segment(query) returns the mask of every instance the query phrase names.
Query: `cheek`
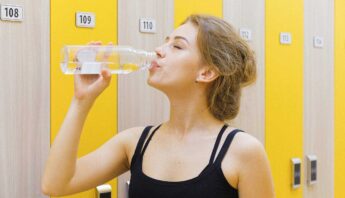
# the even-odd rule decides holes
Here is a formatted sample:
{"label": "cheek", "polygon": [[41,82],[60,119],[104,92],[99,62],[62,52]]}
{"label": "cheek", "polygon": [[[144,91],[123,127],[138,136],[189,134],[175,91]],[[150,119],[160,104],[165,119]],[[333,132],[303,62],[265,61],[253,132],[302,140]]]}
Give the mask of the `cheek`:
{"label": "cheek", "polygon": [[187,86],[192,83],[194,83],[197,75],[198,66],[195,60],[197,58],[190,56],[190,54],[188,55],[174,56],[174,59],[167,59],[163,64],[164,66],[158,69],[151,71],[148,78],[148,84],[154,87],[164,87],[168,86],[170,87],[174,86],[179,87]]}
{"label": "cheek", "polygon": [[180,66],[169,67],[162,68],[153,72],[150,72],[147,82],[150,85],[154,87],[163,89],[164,88],[171,88],[175,87],[179,89],[181,89],[188,86],[193,83],[194,83],[195,79],[195,70],[192,69],[187,66],[180,65]]}

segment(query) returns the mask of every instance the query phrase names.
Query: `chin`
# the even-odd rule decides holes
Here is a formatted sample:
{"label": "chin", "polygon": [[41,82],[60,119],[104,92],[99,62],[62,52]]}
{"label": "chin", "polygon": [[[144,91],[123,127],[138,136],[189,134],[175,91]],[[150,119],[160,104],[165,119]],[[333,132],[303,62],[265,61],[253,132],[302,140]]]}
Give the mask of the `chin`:
{"label": "chin", "polygon": [[158,89],[160,89],[157,87],[161,87],[159,85],[160,83],[153,79],[152,78],[150,75],[147,79],[147,84],[152,87]]}
{"label": "chin", "polygon": [[[151,78],[153,77],[148,77],[147,82],[148,85],[164,93],[165,93],[165,91],[169,89],[169,86],[166,84],[164,84],[160,81],[162,80]],[[171,86],[170,87],[171,89]]]}

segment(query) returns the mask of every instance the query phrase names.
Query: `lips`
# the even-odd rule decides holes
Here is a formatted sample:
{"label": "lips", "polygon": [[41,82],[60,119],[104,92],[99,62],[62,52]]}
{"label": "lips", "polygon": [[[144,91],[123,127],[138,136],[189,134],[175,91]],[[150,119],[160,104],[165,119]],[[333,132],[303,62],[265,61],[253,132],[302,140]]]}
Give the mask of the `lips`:
{"label": "lips", "polygon": [[161,66],[157,63],[158,62],[154,60],[154,61],[151,62],[151,66],[150,66],[149,70],[155,70],[160,68]]}

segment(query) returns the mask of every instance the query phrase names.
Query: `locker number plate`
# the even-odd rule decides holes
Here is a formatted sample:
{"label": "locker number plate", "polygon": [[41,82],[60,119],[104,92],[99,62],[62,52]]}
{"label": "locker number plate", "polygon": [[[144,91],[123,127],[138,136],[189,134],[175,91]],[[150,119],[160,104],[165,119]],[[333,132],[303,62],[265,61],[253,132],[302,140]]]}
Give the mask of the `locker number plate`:
{"label": "locker number plate", "polygon": [[156,31],[156,21],[155,19],[141,18],[139,21],[139,31],[143,33],[155,33]]}
{"label": "locker number plate", "polygon": [[290,45],[292,42],[292,37],[290,32],[281,32],[280,35],[280,43],[284,45]]}
{"label": "locker number plate", "polygon": [[1,20],[14,21],[22,21],[23,19],[23,8],[21,6],[9,5],[1,5]]}
{"label": "locker number plate", "polygon": [[323,37],[318,36],[314,36],[313,43],[314,43],[314,47],[317,48],[323,48],[324,44],[324,40]]}
{"label": "locker number plate", "polygon": [[242,28],[240,30],[240,35],[243,39],[247,41],[251,41],[252,39],[252,31],[250,29]]}
{"label": "locker number plate", "polygon": [[76,26],[79,27],[94,28],[95,26],[95,14],[90,12],[77,12],[76,15]]}

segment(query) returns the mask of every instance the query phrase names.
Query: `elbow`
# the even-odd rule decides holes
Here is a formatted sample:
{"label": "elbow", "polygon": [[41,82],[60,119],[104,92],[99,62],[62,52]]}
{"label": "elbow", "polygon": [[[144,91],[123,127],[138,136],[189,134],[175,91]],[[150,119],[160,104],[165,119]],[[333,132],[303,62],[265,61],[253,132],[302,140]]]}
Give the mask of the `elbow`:
{"label": "elbow", "polygon": [[51,192],[53,192],[51,188],[49,188],[49,186],[44,182],[42,182],[41,185],[41,192],[45,195],[49,196],[53,196],[53,193]]}
{"label": "elbow", "polygon": [[50,196],[50,190],[48,186],[49,186],[48,183],[45,178],[45,173],[42,178],[41,176],[41,192],[45,195]]}
{"label": "elbow", "polygon": [[49,196],[61,196],[63,195],[63,191],[57,188],[56,187],[54,184],[49,184],[51,183],[46,182],[43,180],[41,184],[41,191],[44,195]]}

